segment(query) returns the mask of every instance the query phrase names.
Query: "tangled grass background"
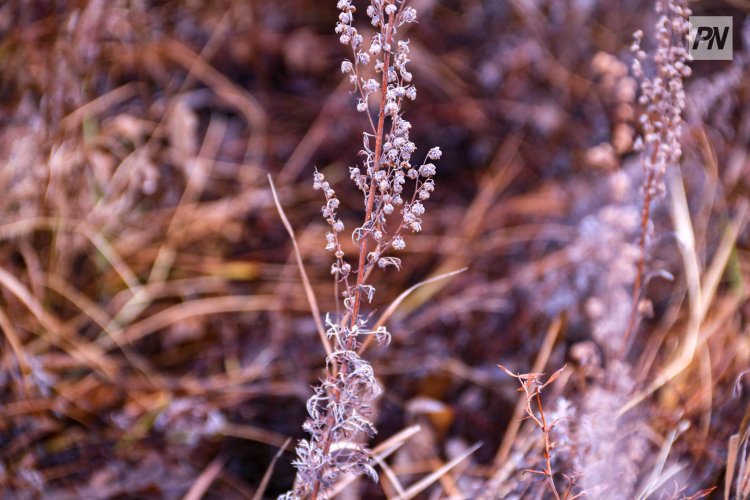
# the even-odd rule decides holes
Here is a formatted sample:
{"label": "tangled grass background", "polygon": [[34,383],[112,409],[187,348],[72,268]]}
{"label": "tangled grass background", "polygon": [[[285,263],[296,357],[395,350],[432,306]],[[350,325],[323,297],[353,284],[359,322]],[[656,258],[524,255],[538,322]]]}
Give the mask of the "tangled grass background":
{"label": "tangled grass background", "polygon": [[[0,327],[3,333],[0,378],[0,486],[7,498],[272,498],[294,487],[293,442],[304,437],[305,402],[324,373],[326,355],[301,282],[291,240],[279,216],[266,174],[273,177],[321,311],[337,311],[319,192],[312,189],[314,167],[333,185],[342,204],[337,214],[350,229],[361,221],[361,195],[348,181],[362,143],[363,117],[340,66],[347,54],[332,27],[338,13],[335,2],[274,1],[6,1],[0,7]],[[623,348],[639,261],[644,172],[635,144],[643,129],[637,76],[630,72],[632,33],[643,30],[643,51],[653,53],[657,15],[652,1],[413,1],[419,19],[406,32],[420,97],[407,105],[413,140],[424,152],[437,143],[443,151],[421,233],[408,236],[400,272],[388,272],[367,311],[377,317],[409,286],[466,266],[466,272],[418,288],[401,302],[387,323],[392,345],[368,349],[367,357],[383,389],[373,419],[379,434],[369,442],[380,481],[350,481],[341,498],[546,498],[554,494],[595,498],[748,498],[750,469],[746,462],[750,415],[746,373],[750,365],[748,196],[750,192],[749,8],[742,0],[689,5],[696,15],[733,15],[736,57],[730,62],[695,62],[686,81],[679,168],[668,169],[652,206],[638,325]],[[539,395],[551,429],[543,430],[523,413],[540,414],[498,364],[515,374],[558,373]],[[520,379],[530,395],[548,379],[546,375]]]}

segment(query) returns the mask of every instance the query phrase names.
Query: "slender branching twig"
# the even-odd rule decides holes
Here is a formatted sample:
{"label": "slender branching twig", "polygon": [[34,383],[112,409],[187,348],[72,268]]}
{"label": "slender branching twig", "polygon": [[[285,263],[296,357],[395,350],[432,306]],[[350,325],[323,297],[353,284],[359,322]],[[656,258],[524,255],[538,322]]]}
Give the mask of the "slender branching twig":
{"label": "slender branching twig", "polygon": [[535,469],[525,470],[529,473],[543,475],[547,480],[551,491],[557,500],[561,499],[554,482],[554,474],[552,468],[552,454],[555,444],[551,439],[550,434],[558,420],[549,423],[545,414],[541,394],[542,389],[553,383],[567,366],[564,366],[550,376],[546,382],[542,382],[543,373],[536,373],[516,374],[501,365],[497,365],[509,375],[517,379],[521,385],[519,391],[524,393],[525,397],[524,411],[526,415],[542,433],[544,442],[543,452],[544,460],[544,466],[541,470]]}

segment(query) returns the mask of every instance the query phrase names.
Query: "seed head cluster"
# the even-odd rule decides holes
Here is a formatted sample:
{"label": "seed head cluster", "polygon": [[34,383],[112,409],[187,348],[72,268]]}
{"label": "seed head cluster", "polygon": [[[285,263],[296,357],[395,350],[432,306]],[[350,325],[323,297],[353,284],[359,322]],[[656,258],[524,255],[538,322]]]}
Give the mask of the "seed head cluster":
{"label": "seed head cluster", "polygon": [[660,15],[656,25],[656,34],[657,46],[652,59],[655,66],[655,75],[648,76],[644,68],[648,56],[641,46],[643,32],[639,30],[634,35],[634,41],[631,49],[635,55],[632,67],[634,75],[640,82],[641,94],[638,102],[646,108],[640,118],[642,136],[636,142],[636,148],[643,153],[645,171],[655,179],[647,189],[652,189],[651,196],[658,195],[664,192],[663,176],[668,166],[678,164],[682,153],[680,138],[683,112],[687,99],[682,79],[690,76],[691,70],[688,64],[691,59],[687,46],[690,10],[687,6],[687,0],[658,0],[656,4],[657,11]]}

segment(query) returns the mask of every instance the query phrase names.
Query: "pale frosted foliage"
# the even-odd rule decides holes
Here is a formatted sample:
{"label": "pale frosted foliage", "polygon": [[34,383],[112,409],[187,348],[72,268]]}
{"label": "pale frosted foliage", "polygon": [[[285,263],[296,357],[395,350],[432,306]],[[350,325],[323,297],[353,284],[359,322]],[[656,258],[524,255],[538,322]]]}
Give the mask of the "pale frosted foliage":
{"label": "pale frosted foliage", "polygon": [[[360,337],[374,335],[379,343],[386,344],[391,340],[388,332],[382,327],[375,331],[368,330],[362,321],[354,330],[341,326],[327,318],[327,335],[333,342],[335,351],[327,358],[328,376],[322,383],[314,388],[314,393],[307,402],[308,418],[303,426],[311,438],[299,441],[296,450],[297,457],[292,463],[298,469],[297,488],[283,498],[302,498],[310,494],[314,484],[319,481],[323,493],[332,487],[342,473],[365,474],[377,481],[377,474],[370,464],[369,453],[359,442],[377,433],[371,421],[373,400],[382,392],[370,365],[355,352],[361,346]],[[333,363],[340,369],[335,373],[330,368]]]}
{"label": "pale frosted foliage", "polygon": [[621,418],[613,418],[628,400],[634,386],[629,367],[625,363],[613,362],[607,369],[606,381],[589,389],[578,410],[578,419],[573,427],[574,457],[573,462],[581,481],[580,485],[589,498],[626,499],[633,498],[641,469],[649,451],[647,440],[636,424],[636,418],[631,414]]}
{"label": "pale frosted foliage", "polygon": [[623,332],[627,325],[632,303],[631,293],[632,285],[641,251],[636,242],[640,224],[639,210],[634,201],[632,172],[618,171],[607,178],[606,183],[597,187],[608,196],[609,203],[594,209],[582,218],[577,227],[577,237],[568,248],[568,257],[577,266],[571,277],[553,291],[557,301],[549,301],[550,314],[556,314],[563,308],[581,313],[589,322],[591,335],[604,350],[618,353],[623,346]]}

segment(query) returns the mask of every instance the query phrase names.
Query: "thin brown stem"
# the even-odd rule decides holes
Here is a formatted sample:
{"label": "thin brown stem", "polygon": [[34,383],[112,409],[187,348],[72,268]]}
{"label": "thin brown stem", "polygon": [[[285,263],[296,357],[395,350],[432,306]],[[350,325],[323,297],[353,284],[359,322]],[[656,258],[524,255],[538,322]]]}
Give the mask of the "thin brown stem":
{"label": "thin brown stem", "polygon": [[624,336],[622,348],[622,355],[626,354],[629,346],[630,340],[637,326],[638,308],[638,303],[640,298],[645,266],[646,252],[646,245],[648,233],[648,223],[650,219],[650,212],[653,187],[655,180],[655,174],[653,170],[649,170],[647,177],[644,183],[644,199],[641,216],[641,231],[639,243],[640,254],[637,265],[632,295],[632,302],[630,315],[627,328]]}
{"label": "thin brown stem", "polygon": [[542,432],[543,432],[545,448],[544,447],[545,467],[545,474],[547,477],[552,491],[556,499],[561,500],[556,488],[552,474],[551,457],[550,428],[548,428],[546,419],[543,408],[540,390],[537,386],[535,395],[540,414]]}
{"label": "thin brown stem", "polygon": [[[364,222],[363,227],[366,227],[371,221],[375,197],[376,186],[374,175],[379,169],[382,150],[383,132],[385,120],[385,115],[384,110],[386,102],[386,94],[388,82],[388,71],[390,60],[390,54],[387,50],[384,55],[384,62],[381,89],[381,99],[379,109],[379,114],[373,163]],[[355,327],[358,319],[361,299],[361,295],[360,291],[365,279],[364,268],[366,263],[368,236],[366,232],[361,237],[359,244],[359,252],[357,278],[355,289],[355,297],[351,317],[351,328]],[[394,15],[390,14],[388,28],[385,35],[386,45],[391,44],[391,36],[392,32],[390,26],[392,26],[394,21]]]}

